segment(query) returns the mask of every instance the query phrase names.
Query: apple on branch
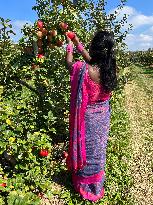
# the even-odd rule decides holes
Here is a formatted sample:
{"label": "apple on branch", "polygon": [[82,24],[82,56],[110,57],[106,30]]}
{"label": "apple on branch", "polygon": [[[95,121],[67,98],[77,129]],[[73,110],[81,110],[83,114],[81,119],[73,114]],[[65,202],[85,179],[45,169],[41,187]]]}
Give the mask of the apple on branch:
{"label": "apple on branch", "polygon": [[48,32],[46,28],[42,28],[43,37],[44,36],[46,36]]}
{"label": "apple on branch", "polygon": [[49,153],[47,149],[41,149],[39,152],[39,156],[43,157],[47,157]]}
{"label": "apple on branch", "polygon": [[41,30],[42,30],[44,25],[42,21],[40,20],[38,20],[37,23],[38,28]]}
{"label": "apple on branch", "polygon": [[57,35],[57,30],[54,30],[54,29],[50,31],[50,33],[52,37],[56,37]]}
{"label": "apple on branch", "polygon": [[67,31],[69,32],[66,32],[66,36],[70,38],[72,41],[75,37],[75,33],[71,31]]}
{"label": "apple on branch", "polygon": [[40,58],[44,58],[44,55],[42,54],[37,54],[37,57]]}
{"label": "apple on branch", "polygon": [[40,40],[43,36],[43,35],[42,31],[38,31],[37,34],[37,36]]}
{"label": "apple on branch", "polygon": [[68,28],[68,24],[63,22],[62,21],[59,25],[59,27],[63,30],[67,30]]}

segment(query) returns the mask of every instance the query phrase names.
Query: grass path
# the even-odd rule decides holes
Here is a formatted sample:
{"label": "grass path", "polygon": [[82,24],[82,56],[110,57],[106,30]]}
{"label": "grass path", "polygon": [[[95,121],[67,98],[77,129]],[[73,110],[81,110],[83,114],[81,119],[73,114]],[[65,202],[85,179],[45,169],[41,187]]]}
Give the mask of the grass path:
{"label": "grass path", "polygon": [[153,154],[153,73],[148,69],[144,69],[140,67],[134,66],[132,68],[132,73],[134,73],[133,80],[128,83],[125,87],[125,94],[126,106],[127,110],[130,120],[130,124],[132,135],[130,142],[130,146],[132,150],[133,155],[131,156],[130,165],[130,172],[133,178],[133,185],[130,191],[134,199],[136,205],[153,205],[153,160],[152,162]]}

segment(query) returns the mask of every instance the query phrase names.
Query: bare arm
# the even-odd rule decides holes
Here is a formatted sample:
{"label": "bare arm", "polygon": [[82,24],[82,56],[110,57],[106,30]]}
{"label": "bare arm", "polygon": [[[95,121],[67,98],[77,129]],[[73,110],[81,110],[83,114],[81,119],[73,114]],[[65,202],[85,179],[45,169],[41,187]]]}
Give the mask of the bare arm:
{"label": "bare arm", "polygon": [[[73,59],[73,52],[67,52],[66,50],[66,63],[69,70],[70,71],[73,64],[74,64]],[[73,47],[73,44],[71,40],[67,37],[68,45],[69,45]]]}
{"label": "bare arm", "polygon": [[[91,58],[87,50],[84,48],[81,53],[85,61],[88,62],[92,59]],[[74,46],[78,46],[80,43],[79,39],[76,35],[73,41],[73,43],[76,45]]]}
{"label": "bare arm", "polygon": [[66,62],[69,69],[69,71],[72,66],[73,64],[73,54],[72,53],[68,53],[67,51],[66,56]]}

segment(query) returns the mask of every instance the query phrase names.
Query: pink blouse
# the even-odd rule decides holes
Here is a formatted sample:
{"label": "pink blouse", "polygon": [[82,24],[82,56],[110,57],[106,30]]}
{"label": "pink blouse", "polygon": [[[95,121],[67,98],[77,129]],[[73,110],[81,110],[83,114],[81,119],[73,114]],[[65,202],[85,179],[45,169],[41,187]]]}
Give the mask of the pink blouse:
{"label": "pink blouse", "polygon": [[[102,85],[95,82],[90,78],[88,70],[88,65],[87,68],[86,72],[87,76],[86,83],[86,88],[88,95],[88,104],[93,104],[97,102],[101,102],[104,101],[109,100],[111,96],[111,91],[110,93],[106,93],[104,90],[104,89]],[[79,66],[81,68],[83,62],[79,61],[77,61],[73,66],[73,73],[74,71],[76,66]]]}
{"label": "pink blouse", "polygon": [[105,93],[104,89],[103,89],[102,85],[95,82],[90,78],[89,73],[87,68],[87,84],[88,100],[88,104],[93,104],[97,102],[106,101],[104,100],[109,100],[111,96],[111,93]]}

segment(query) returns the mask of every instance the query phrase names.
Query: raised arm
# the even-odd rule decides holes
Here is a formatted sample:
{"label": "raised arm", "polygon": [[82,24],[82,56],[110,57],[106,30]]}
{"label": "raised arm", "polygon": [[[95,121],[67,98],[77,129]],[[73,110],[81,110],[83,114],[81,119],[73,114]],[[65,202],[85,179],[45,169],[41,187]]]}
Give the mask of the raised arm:
{"label": "raised arm", "polygon": [[79,39],[75,34],[75,36],[72,42],[71,40],[67,35],[67,44],[68,42],[66,49],[66,63],[69,70],[71,70],[72,66],[75,62],[73,62],[73,42],[74,44],[79,52],[80,52],[86,62],[89,63],[91,59],[91,58],[88,52],[83,46],[79,40]]}
{"label": "raised arm", "polygon": [[75,34],[75,38],[73,40],[74,45],[75,45],[82,55],[84,59],[87,63],[91,60],[91,58],[88,52],[83,46],[79,40],[79,39]]}
{"label": "raised arm", "polygon": [[70,38],[67,37],[67,41],[68,43],[66,49],[66,63],[69,70],[70,71],[73,64],[74,64],[73,59],[73,43]]}

